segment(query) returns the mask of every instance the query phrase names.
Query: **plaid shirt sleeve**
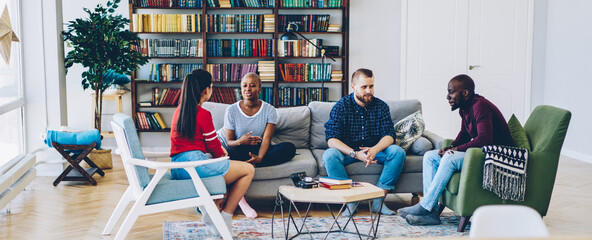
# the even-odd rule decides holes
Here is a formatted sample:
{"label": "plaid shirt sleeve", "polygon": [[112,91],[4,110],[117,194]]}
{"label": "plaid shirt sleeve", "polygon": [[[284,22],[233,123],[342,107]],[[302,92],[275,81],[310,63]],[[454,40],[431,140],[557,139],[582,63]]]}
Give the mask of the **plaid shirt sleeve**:
{"label": "plaid shirt sleeve", "polygon": [[326,141],[332,138],[342,139],[344,131],[345,125],[345,115],[343,102],[340,101],[331,109],[329,121],[325,125],[326,130],[325,133],[326,137]]}
{"label": "plaid shirt sleeve", "polygon": [[381,136],[381,139],[386,136],[390,136],[394,139],[396,139],[396,134],[394,129],[394,125],[390,114],[390,109],[386,103],[382,102],[382,103],[379,108],[380,116],[379,123],[379,128]]}

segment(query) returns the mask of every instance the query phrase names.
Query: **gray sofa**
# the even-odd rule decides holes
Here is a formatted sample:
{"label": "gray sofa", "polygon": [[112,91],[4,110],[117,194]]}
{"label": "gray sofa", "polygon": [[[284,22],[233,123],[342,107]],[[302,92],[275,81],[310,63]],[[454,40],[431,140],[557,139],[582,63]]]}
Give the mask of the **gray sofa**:
{"label": "gray sofa", "polygon": [[[246,198],[275,198],[278,187],[282,185],[291,184],[290,173],[305,171],[308,177],[327,176],[322,160],[322,155],[328,147],[325,138],[325,129],[324,124],[328,121],[330,111],[335,103],[323,102],[312,102],[307,106],[284,108],[278,108],[278,121],[272,143],[276,143],[288,141],[294,143],[297,149],[297,155],[290,161],[280,165],[260,168],[256,169],[254,178],[250,187],[246,194]],[[402,172],[393,193],[419,193],[423,192],[422,179],[422,155],[427,150],[441,147],[443,138],[428,131],[424,131],[423,137],[417,140],[408,151]],[[354,181],[362,181],[376,183],[382,170],[382,165],[374,164],[365,169],[363,162],[356,162],[345,167],[348,174]],[[421,109],[421,103],[417,100],[395,100],[386,102],[390,108],[392,118],[394,123],[407,116]],[[206,102],[202,105],[212,113],[214,124],[217,130],[223,127],[224,114],[228,104]]]}

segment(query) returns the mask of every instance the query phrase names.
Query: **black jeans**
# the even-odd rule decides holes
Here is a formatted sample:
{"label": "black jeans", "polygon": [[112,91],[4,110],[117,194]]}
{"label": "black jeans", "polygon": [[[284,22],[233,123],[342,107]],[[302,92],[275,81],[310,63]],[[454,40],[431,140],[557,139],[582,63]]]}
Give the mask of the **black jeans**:
{"label": "black jeans", "polygon": [[[290,161],[295,155],[296,150],[295,145],[289,142],[284,142],[274,145],[270,145],[264,157],[261,162],[255,165],[255,167],[265,167],[269,166],[278,165]],[[247,160],[251,159],[250,153],[258,155],[261,144],[257,145],[242,145],[235,147],[231,147],[227,149],[231,160],[247,161]]]}

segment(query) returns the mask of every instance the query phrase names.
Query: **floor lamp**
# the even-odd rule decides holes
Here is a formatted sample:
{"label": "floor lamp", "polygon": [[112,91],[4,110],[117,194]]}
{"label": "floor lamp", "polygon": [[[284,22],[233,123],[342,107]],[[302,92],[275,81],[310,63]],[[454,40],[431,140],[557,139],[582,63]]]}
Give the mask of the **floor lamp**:
{"label": "floor lamp", "polygon": [[[292,22],[290,22],[287,26],[286,33],[281,36],[280,40],[299,40],[298,35],[299,36],[307,41],[317,49],[320,50],[321,56],[321,67],[322,65],[321,71],[322,75],[321,82],[321,93],[320,97],[321,101],[324,101],[324,85],[326,74],[325,57],[326,59],[325,50],[324,48],[318,46],[311,41],[306,37],[301,34],[298,30],[298,25]],[[328,56],[334,63],[336,60],[330,56]],[[296,36],[297,33],[298,36]]]}

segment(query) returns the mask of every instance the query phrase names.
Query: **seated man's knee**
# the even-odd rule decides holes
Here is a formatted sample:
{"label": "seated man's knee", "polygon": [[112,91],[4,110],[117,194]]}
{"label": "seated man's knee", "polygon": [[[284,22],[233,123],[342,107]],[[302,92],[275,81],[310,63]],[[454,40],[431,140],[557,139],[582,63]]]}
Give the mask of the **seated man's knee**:
{"label": "seated man's knee", "polygon": [[334,148],[328,148],[323,154],[322,159],[326,166],[328,164],[326,163],[341,162],[342,162],[343,156],[343,155],[338,149]]}
{"label": "seated man's knee", "polygon": [[423,157],[423,164],[424,168],[432,166],[436,166],[440,164],[439,162],[440,157],[438,153],[440,151],[438,150],[432,150],[427,152],[426,152]]}
{"label": "seated man's knee", "polygon": [[405,159],[406,155],[405,151],[399,146],[393,144],[386,148],[387,160],[392,160],[396,158],[399,159]]}

